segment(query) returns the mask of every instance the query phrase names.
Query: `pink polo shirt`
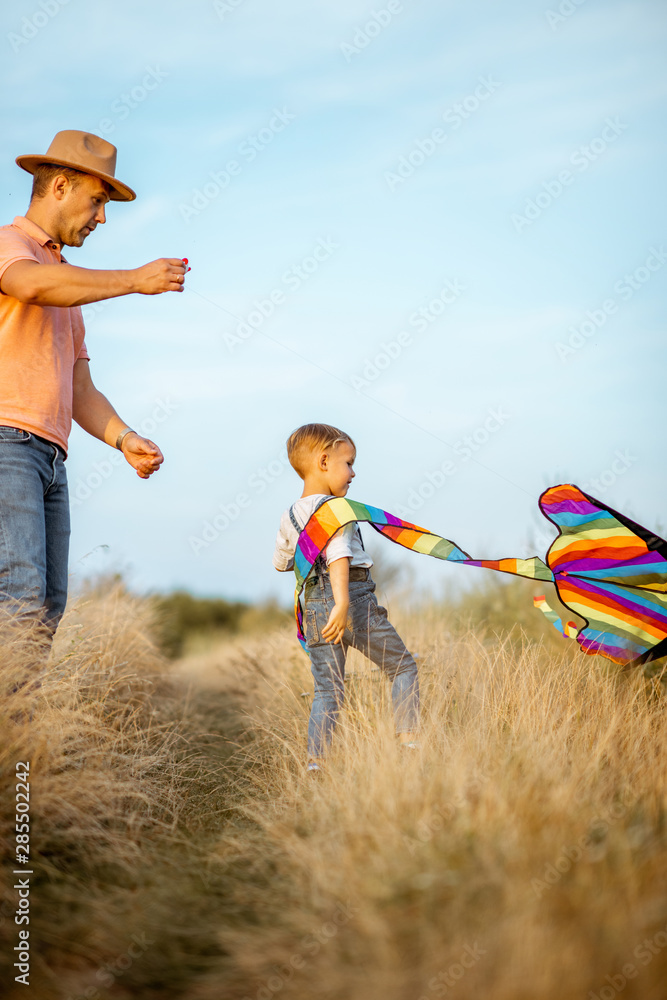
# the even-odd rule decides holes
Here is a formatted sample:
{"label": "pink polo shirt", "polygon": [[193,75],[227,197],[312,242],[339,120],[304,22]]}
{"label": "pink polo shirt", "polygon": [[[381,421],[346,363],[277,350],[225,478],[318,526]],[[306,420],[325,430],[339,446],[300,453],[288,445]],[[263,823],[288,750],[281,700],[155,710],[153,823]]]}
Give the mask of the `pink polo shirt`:
{"label": "pink polo shirt", "polygon": [[[19,427],[57,444],[66,451],[72,421],[73,367],[78,358],[89,359],[84,340],[85,331],[80,307],[64,307],[29,305],[0,292],[0,425]],[[48,234],[26,217],[16,217],[12,224],[0,227],[0,279],[10,265],[21,260],[31,260],[46,264],[67,263]]]}

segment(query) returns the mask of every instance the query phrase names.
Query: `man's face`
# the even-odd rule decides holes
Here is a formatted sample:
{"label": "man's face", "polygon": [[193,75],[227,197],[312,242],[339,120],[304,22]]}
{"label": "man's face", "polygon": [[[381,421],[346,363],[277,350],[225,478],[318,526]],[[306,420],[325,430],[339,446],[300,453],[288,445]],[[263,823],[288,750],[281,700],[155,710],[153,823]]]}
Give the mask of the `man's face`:
{"label": "man's face", "polygon": [[80,247],[88,235],[94,230],[97,225],[105,223],[105,205],[109,200],[106,186],[100,179],[90,175],[83,175],[74,186],[70,183],[61,201],[60,224],[60,242],[66,246]]}

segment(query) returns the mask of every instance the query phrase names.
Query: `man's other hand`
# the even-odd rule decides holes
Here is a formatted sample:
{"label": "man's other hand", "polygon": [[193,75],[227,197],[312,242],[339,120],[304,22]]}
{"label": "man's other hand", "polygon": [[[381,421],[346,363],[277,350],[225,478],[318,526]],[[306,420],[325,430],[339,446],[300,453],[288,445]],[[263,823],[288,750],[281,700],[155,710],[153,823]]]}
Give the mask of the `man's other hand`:
{"label": "man's other hand", "polygon": [[142,437],[134,432],[130,432],[123,439],[121,449],[126,460],[136,471],[140,478],[147,479],[158,470],[164,460],[162,453],[156,444],[150,440]]}

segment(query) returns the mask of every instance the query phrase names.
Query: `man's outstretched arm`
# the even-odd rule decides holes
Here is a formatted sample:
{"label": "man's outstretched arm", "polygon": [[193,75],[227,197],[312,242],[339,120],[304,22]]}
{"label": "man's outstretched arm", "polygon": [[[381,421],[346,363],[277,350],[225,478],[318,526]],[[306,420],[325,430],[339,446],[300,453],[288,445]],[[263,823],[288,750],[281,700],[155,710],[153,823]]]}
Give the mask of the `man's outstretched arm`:
{"label": "man's outstretched arm", "polygon": [[0,291],[26,304],[46,306],[72,307],[132,293],[157,294],[168,291],[183,291],[187,263],[177,258],[163,258],[148,263],[138,268],[129,270],[95,270],[78,267],[68,264],[44,264],[30,260],[19,260],[9,266],[0,279]]}
{"label": "man's outstretched arm", "polygon": [[[73,419],[88,433],[114,447],[119,436],[128,426],[119,416],[107,398],[95,387],[90,374],[88,360],[80,359],[75,362],[73,376]],[[131,431],[123,437],[121,448],[124,456],[140,477],[146,479],[158,470],[163,461],[163,455],[155,443]]]}

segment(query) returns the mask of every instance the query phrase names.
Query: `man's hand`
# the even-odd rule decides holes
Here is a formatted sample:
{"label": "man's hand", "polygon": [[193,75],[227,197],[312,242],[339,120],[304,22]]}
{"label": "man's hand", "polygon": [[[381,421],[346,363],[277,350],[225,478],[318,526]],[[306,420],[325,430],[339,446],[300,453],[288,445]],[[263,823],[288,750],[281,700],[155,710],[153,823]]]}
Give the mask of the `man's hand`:
{"label": "man's hand", "polygon": [[175,291],[182,292],[184,288],[184,281],[187,268],[187,262],[181,259],[169,258],[170,259],[161,258],[148,263],[134,270],[134,291],[144,294],[151,295],[159,294],[168,291]]}
{"label": "man's hand", "polygon": [[349,607],[349,604],[337,604],[333,607],[326,625],[322,630],[322,638],[329,642],[336,644],[340,643],[346,627]]}
{"label": "man's hand", "polygon": [[[94,385],[90,373],[90,366],[87,360],[80,358],[74,363],[73,378],[73,416],[75,421],[88,433],[114,448],[120,434],[128,428],[128,424],[121,419],[109,401]],[[134,431],[129,430],[122,438],[121,449],[125,458],[141,478],[146,479],[158,470],[164,459],[160,450],[154,442],[139,435]]]}
{"label": "man's hand", "polygon": [[140,436],[134,432],[129,432],[123,439],[121,446],[122,453],[128,462],[136,471],[140,478],[147,479],[158,470],[165,459],[157,445],[149,439]]}

